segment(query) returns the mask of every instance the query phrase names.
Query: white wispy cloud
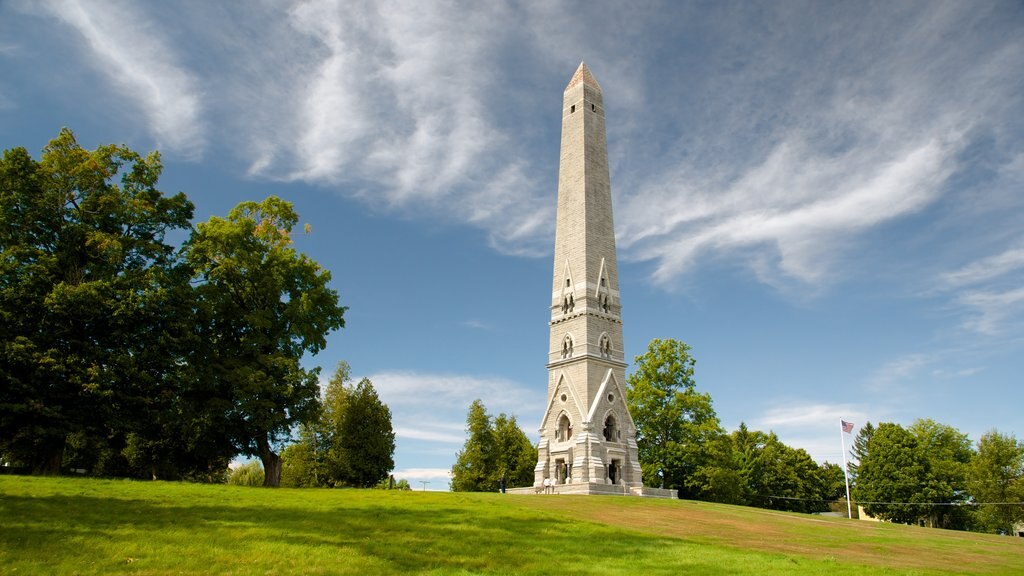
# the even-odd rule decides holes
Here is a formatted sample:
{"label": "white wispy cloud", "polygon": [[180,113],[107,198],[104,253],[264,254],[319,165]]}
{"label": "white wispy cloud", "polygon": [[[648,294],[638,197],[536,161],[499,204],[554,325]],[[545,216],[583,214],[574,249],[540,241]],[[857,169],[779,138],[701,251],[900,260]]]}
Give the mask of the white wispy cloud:
{"label": "white wispy cloud", "polygon": [[126,2],[93,2],[73,0],[47,0],[34,7],[64,22],[80,34],[92,57],[91,64],[135,106],[143,112],[159,147],[173,151],[186,157],[200,157],[205,144],[199,84],[193,74],[178,64],[173,46],[162,37],[161,27],[134,4]]}
{"label": "white wispy cloud", "polygon": [[[256,112],[251,123],[241,122],[242,130],[251,135],[249,171],[252,175],[322,184],[361,198],[377,208],[422,213],[471,224],[487,231],[493,246],[506,252],[530,254],[545,251],[547,242],[538,242],[538,233],[552,222],[554,208],[537,202],[541,189],[528,167],[526,148],[498,126],[492,95],[504,87],[493,62],[509,16],[497,5],[475,11],[449,4],[385,2],[356,4],[329,0],[315,0],[292,6],[285,18],[291,33],[276,40],[274,71],[291,90],[271,93],[268,106],[282,113],[267,126],[268,113]],[[271,73],[265,60],[253,65]],[[242,93],[249,81],[233,87]]]}
{"label": "white wispy cloud", "polygon": [[936,361],[936,356],[932,354],[918,353],[912,353],[895,358],[885,363],[872,373],[867,380],[867,389],[895,395],[921,374]]}
{"label": "white wispy cloud", "polygon": [[982,257],[959,268],[939,275],[937,285],[939,291],[947,291],[952,294],[953,304],[959,308],[965,317],[963,328],[985,335],[996,335],[1002,332],[1015,321],[1024,316],[1024,289],[1019,288],[1024,279],[1024,250],[1019,243],[1001,252]]}
{"label": "white wispy cloud", "polygon": [[[198,2],[178,11],[134,4],[52,0],[44,10],[79,31],[100,70],[143,111],[160,143],[180,151],[200,151],[208,137],[238,155],[254,178],[303,181],[361,199],[373,208],[478,227],[504,253],[536,255],[550,252],[557,173],[558,113],[562,88],[579,60],[589,60],[605,91],[619,246],[623,260],[651,260],[656,281],[669,284],[711,258],[725,258],[751,269],[764,283],[822,285],[851,270],[843,265],[871,232],[950,200],[966,228],[976,228],[980,213],[959,212],[962,207],[1012,214],[1022,208],[1007,179],[1020,174],[1024,156],[1015,146],[1024,82],[1019,71],[1024,42],[1018,35],[976,33],[999,16],[1000,7],[924,3],[867,13],[843,6],[820,7],[811,14],[802,6],[783,4],[764,10],[742,10],[734,6],[584,9],[583,4],[518,3],[472,7],[460,3],[307,1],[286,7],[271,1],[215,8]],[[692,35],[702,38],[700,56],[664,60],[650,52]],[[962,176],[972,171],[989,173],[985,194],[968,193],[979,184]],[[978,143],[992,143],[984,161],[971,155]],[[176,42],[165,39],[161,22],[171,18]]]}
{"label": "white wispy cloud", "polygon": [[751,421],[747,426],[752,430],[774,431],[783,442],[795,448],[802,448],[814,459],[819,462],[829,461],[835,463],[841,463],[843,457],[839,423],[840,419],[854,423],[858,428],[868,421],[868,412],[862,405],[847,403],[838,404],[794,402],[767,408],[763,416]]}
{"label": "white wispy cloud", "polygon": [[450,469],[432,468],[406,468],[393,471],[396,478],[404,478],[410,481],[432,480],[437,479],[447,481],[451,478]]}
{"label": "white wispy cloud", "polygon": [[969,317],[964,324],[967,328],[986,335],[995,335],[1001,333],[1012,320],[1019,319],[1024,313],[1024,287],[1010,290],[994,292],[976,291],[969,292],[959,297],[957,301],[969,310]]}
{"label": "white wispy cloud", "polygon": [[456,445],[457,446],[462,445],[466,439],[465,433],[457,432],[440,431],[425,429],[421,427],[400,426],[393,428],[397,437],[418,440]]}
{"label": "white wispy cloud", "polygon": [[481,377],[469,375],[429,374],[396,371],[377,373],[369,376],[382,399],[392,407],[405,407],[431,413],[458,414],[458,429],[462,429],[465,416],[472,401],[479,398],[491,413],[496,414],[500,412],[521,415],[524,409],[534,409],[545,401],[537,391],[507,379]]}
{"label": "white wispy cloud", "polygon": [[[934,206],[952,192],[951,179],[978,161],[966,152],[980,140],[1020,124],[1005,103],[1019,102],[1020,75],[1009,71],[1020,65],[1021,40],[965,33],[960,23],[994,16],[947,3],[935,9],[916,9],[897,15],[872,15],[864,21],[838,8],[835,20],[810,34],[796,32],[803,16],[785,8],[758,14],[771,24],[744,33],[750,13],[716,23],[708,33],[719,32],[731,41],[706,53],[708,77],[681,69],[678,81],[668,69],[648,95],[647,109],[674,106],[682,124],[674,147],[659,146],[663,166],[653,170],[641,163],[627,169],[625,194],[618,209],[619,243],[626,258],[654,261],[654,279],[668,284],[703,261],[724,256],[752,269],[763,282],[780,283],[791,278],[805,284],[819,284],[851,272],[841,265],[869,232]],[[1012,161],[993,165],[995,179],[1007,179]],[[970,180],[961,179],[955,192],[969,198]],[[642,146],[631,158],[649,158],[641,140],[625,143]],[[686,116],[688,106],[701,107],[703,114]],[[851,21],[868,25],[851,34]],[[693,102],[658,94],[658,88]],[[1009,189],[987,195],[1011,198]],[[1000,140],[1012,154],[1014,139]],[[755,30],[773,30],[769,38]]]}
{"label": "white wispy cloud", "polygon": [[956,270],[942,274],[939,278],[945,286],[953,288],[976,284],[997,278],[1018,270],[1024,269],[1024,247],[1017,246],[997,254],[985,257]]}
{"label": "white wispy cloud", "polygon": [[[866,173],[851,175],[842,163],[814,157],[812,147],[806,144],[783,143],[759,166],[723,191],[711,191],[720,196],[720,201],[711,201],[708,194],[696,202],[697,211],[686,210],[687,198],[676,198],[676,210],[668,211],[682,227],[662,222],[648,226],[645,219],[662,220],[650,207],[665,205],[642,194],[630,199],[626,207],[626,232],[622,243],[626,248],[653,235],[652,230],[660,226],[669,229],[659,238],[632,253],[642,259],[656,258],[659,262],[654,279],[668,281],[685,271],[701,252],[741,250],[752,247],[766,247],[776,255],[765,256],[785,274],[809,282],[817,281],[834,258],[838,241],[860,231],[920,209],[937,198],[941,184],[950,173],[948,162],[954,149],[949,145],[933,139],[899,157],[873,167]],[[629,236],[630,229],[638,230],[636,240]],[[664,199],[666,190],[653,192]],[[777,198],[783,193],[792,194],[788,199]]]}
{"label": "white wispy cloud", "polygon": [[462,322],[462,325],[472,329],[488,331],[493,330],[493,327],[487,323],[477,319],[471,319]]}
{"label": "white wispy cloud", "polygon": [[791,404],[784,406],[779,406],[768,409],[764,415],[755,421],[757,425],[772,429],[811,426],[820,426],[828,424],[834,424],[838,427],[838,420],[842,418],[848,421],[864,418],[864,414],[861,408],[848,404],[835,404],[818,403],[814,404]]}

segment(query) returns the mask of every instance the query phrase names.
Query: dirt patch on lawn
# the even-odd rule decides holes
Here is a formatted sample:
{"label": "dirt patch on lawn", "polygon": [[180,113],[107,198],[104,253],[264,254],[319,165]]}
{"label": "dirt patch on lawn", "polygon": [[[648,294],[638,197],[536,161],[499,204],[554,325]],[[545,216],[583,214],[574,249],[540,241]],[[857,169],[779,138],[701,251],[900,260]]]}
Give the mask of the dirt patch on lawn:
{"label": "dirt patch on lawn", "polygon": [[1024,546],[1010,538],[979,534],[779,512],[754,508],[687,501],[662,501],[596,496],[542,496],[522,499],[524,505],[552,511],[561,511],[580,519],[629,529],[653,535],[734,548],[782,553],[817,559],[832,559],[861,564],[895,568],[953,571],[959,573],[977,573],[1004,572],[1007,566],[1024,566]]}

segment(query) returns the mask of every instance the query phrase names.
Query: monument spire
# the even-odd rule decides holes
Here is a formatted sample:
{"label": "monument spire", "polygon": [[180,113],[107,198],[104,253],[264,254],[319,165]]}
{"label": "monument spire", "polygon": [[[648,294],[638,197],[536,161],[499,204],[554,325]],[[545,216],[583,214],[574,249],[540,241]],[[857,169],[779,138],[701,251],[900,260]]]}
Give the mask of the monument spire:
{"label": "monument spire", "polygon": [[600,87],[596,80],[584,62],[581,62],[566,88],[567,91],[576,85],[582,82],[588,83],[599,91],[600,91]]}
{"label": "monument spire", "polygon": [[552,482],[561,493],[627,493],[668,496],[675,492],[643,488],[635,438],[635,426],[626,404],[622,324],[605,125],[605,112],[600,84],[582,61],[563,92],[563,107],[550,324],[548,402],[540,429],[539,460],[534,472],[536,488]]}

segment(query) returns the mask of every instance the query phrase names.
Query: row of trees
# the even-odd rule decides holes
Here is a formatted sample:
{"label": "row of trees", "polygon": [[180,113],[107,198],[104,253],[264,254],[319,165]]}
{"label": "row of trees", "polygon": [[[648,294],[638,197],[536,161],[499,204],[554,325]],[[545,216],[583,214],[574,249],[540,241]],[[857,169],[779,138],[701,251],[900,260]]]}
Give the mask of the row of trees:
{"label": "row of trees", "polygon": [[[794,449],[782,443],[774,433],[749,430],[743,423],[731,435],[723,429],[713,408],[710,394],[697,392],[693,376],[694,361],[686,344],[675,340],[653,340],[646,353],[636,358],[635,371],[629,378],[629,408],[637,427],[637,441],[644,484],[678,489],[680,497],[805,512],[823,511],[844,492],[844,476],[840,466],[826,463],[820,466],[802,449]],[[467,440],[452,469],[452,489],[456,491],[496,491],[503,475],[511,486],[527,486],[533,483],[537,451],[512,417],[502,414],[495,418],[488,415],[481,401],[476,399],[470,407],[467,419]]]}
{"label": "row of trees", "polygon": [[[803,512],[824,511],[845,496],[843,468],[832,463],[816,464],[805,451],[784,445],[772,432],[751,431],[743,424],[729,435],[721,427],[708,394],[697,392],[693,376],[695,362],[686,343],[654,339],[646,352],[635,359],[635,370],[628,379],[628,403],[637,427],[637,444],[645,484],[679,489],[680,497]],[[922,418],[906,428],[894,423],[862,426],[852,448],[853,460],[848,466],[854,498],[870,515],[886,520],[955,529],[966,529],[1010,533],[1024,517],[1024,443],[994,430],[982,436],[975,448],[967,435],[950,426]]]}
{"label": "row of trees", "polygon": [[0,457],[8,463],[29,467],[35,473],[59,473],[62,468],[83,468],[99,474],[171,478],[219,476],[237,453],[260,458],[266,471],[266,485],[278,484],[282,463],[275,449],[297,424],[314,422],[320,411],[318,368],[303,368],[302,357],[323,350],[327,333],[344,326],[344,310],[330,285],[330,273],[293,248],[291,235],[299,219],[291,204],[272,196],[261,202],[243,202],[228,214],[191,227],[193,205],[182,192],[169,197],[156,188],[162,167],[158,152],[144,157],[123,146],[109,145],[86,151],[66,128],[45,148],[38,162],[22,147],[4,151],[0,166]]}
{"label": "row of trees", "polygon": [[467,417],[467,440],[451,471],[451,491],[498,491],[504,477],[507,486],[531,486],[539,452],[519,426],[515,417],[502,413],[495,417],[490,416],[480,399],[472,401]]}
{"label": "row of trees", "polygon": [[709,394],[698,392],[694,378],[695,361],[685,343],[670,339],[653,339],[646,352],[635,359],[635,370],[627,379],[627,403],[637,427],[637,442],[644,484],[677,489],[681,498],[749,505],[773,509],[806,512],[826,511],[845,489],[842,468],[835,464],[818,465],[805,450],[784,445],[773,432],[752,431],[744,424],[730,434],[720,424]]}
{"label": "row of trees", "polygon": [[967,435],[952,427],[922,418],[906,428],[894,423],[866,424],[859,432],[852,449],[855,460],[849,467],[855,500],[872,516],[891,521],[954,529],[969,529],[993,532],[1012,533],[1016,524],[1024,521],[1024,444],[1011,435],[990,431],[980,438],[975,449]]}

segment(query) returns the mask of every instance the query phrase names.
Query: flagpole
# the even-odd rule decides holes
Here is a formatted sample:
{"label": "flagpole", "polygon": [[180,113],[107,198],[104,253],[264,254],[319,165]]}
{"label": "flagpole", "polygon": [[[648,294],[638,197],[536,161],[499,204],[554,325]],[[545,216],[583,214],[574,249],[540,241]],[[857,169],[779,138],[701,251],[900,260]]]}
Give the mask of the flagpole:
{"label": "flagpole", "polygon": [[852,507],[850,495],[850,488],[846,455],[845,441],[842,417],[840,420],[840,431],[843,460],[843,469],[845,481],[848,510],[848,518],[852,520]]}

